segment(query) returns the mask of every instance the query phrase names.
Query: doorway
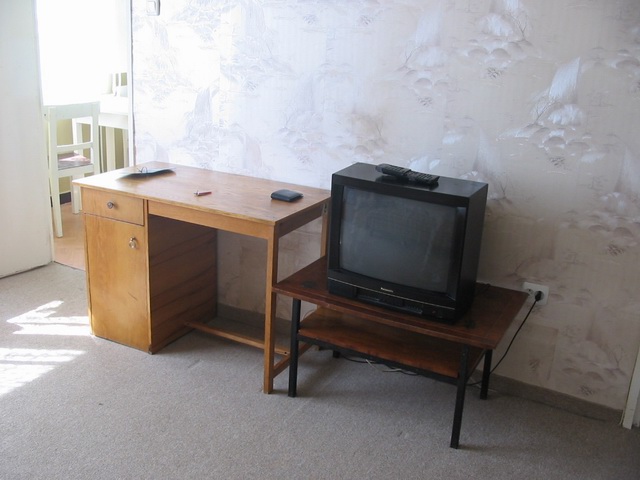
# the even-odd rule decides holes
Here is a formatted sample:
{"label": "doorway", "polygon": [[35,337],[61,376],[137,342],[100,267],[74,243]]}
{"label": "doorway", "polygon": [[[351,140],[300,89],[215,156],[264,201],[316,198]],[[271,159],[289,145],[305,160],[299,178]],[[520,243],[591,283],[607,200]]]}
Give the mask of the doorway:
{"label": "doorway", "polygon": [[[36,0],[36,25],[39,51],[40,81],[43,105],[92,101],[101,101],[100,132],[101,172],[133,164],[132,130],[131,59],[131,0]],[[53,261],[80,269],[84,269],[84,232],[81,216],[71,214],[70,196],[71,184],[68,178],[63,178],[60,185],[64,236],[60,238],[53,236]],[[59,125],[70,141],[72,135],[72,125]]]}
{"label": "doorway", "polygon": [[[40,73],[43,105],[100,101],[101,107],[102,166],[104,170],[125,166],[132,163],[130,140],[132,104],[130,92],[131,68],[131,0],[36,0],[37,22],[40,63]],[[61,191],[69,190],[66,186]]]}

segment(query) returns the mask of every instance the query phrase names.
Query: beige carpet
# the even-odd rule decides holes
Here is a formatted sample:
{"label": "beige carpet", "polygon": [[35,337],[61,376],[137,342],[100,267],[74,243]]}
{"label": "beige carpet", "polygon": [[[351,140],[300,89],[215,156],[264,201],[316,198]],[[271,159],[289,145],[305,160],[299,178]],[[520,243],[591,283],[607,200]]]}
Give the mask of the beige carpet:
{"label": "beige carpet", "polygon": [[0,280],[0,479],[5,479],[528,479],[640,479],[640,432],[563,412],[540,404],[491,392],[488,401],[479,401],[476,388],[468,390],[459,451],[448,448],[455,394],[454,387],[424,378],[388,372],[370,366],[331,357],[329,352],[310,351],[301,359],[297,399],[286,397],[287,372],[277,378],[275,394],[261,394],[262,354],[257,350],[197,333],[190,334],[153,356],[88,335],[84,272],[55,264]]}

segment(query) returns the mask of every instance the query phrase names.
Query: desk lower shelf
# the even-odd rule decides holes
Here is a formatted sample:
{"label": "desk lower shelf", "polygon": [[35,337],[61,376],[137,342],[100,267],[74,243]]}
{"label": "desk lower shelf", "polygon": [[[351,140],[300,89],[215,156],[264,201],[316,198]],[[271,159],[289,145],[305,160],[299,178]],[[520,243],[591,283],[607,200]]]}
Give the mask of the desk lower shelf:
{"label": "desk lower shelf", "polygon": [[[214,319],[207,322],[192,321],[185,323],[186,327],[219,337],[260,349],[264,351],[265,339],[264,317],[261,315],[225,306],[218,305],[219,315]],[[288,367],[290,356],[290,321],[276,318],[274,327],[275,343],[273,352],[281,357],[273,367],[274,377]],[[304,352],[307,348],[301,348],[300,352]]]}
{"label": "desk lower shelf", "polygon": [[[264,349],[264,342],[265,332],[263,315],[223,305],[218,305],[218,315],[209,321],[189,321],[184,325],[190,328],[260,349]],[[274,327],[275,339],[275,353],[279,355],[289,355],[290,345],[290,321],[276,318]]]}
{"label": "desk lower shelf", "polygon": [[[298,339],[303,342],[313,343],[324,347],[353,352],[360,355],[428,375],[433,374],[444,377],[455,383],[459,376],[461,358],[463,345],[458,343],[414,333],[387,326],[354,316],[325,308],[319,308],[304,319],[300,324]],[[470,347],[467,372],[472,372],[480,362],[485,351],[479,348]]]}

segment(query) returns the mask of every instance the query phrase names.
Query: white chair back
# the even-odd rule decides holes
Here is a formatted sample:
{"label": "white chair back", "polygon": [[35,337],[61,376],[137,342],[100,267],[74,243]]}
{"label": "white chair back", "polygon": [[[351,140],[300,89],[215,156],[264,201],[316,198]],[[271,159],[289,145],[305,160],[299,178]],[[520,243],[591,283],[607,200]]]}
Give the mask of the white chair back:
{"label": "white chair back", "polygon": [[[100,157],[98,120],[100,109],[99,102],[84,103],[61,105],[44,106],[44,116],[47,123],[47,137],[49,168],[49,178],[54,228],[54,232],[57,237],[63,237],[62,222],[60,204],[60,191],[59,182],[60,178],[68,177],[72,179],[81,178],[88,174],[100,174]],[[59,141],[59,121],[70,121],[72,128],[72,139],[71,143]],[[79,213],[81,206],[81,201],[77,188],[71,184],[71,199],[73,213]],[[87,139],[83,133],[83,125],[89,125],[89,134]]]}

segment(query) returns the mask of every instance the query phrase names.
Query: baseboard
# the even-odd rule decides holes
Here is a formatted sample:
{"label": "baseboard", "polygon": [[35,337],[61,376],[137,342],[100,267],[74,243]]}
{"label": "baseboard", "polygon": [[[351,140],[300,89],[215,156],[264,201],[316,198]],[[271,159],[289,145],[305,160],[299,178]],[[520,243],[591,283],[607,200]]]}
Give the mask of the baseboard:
{"label": "baseboard", "polygon": [[[503,394],[527,399],[578,415],[611,423],[621,423],[622,411],[583,400],[572,396],[529,384],[495,374],[491,374],[490,389]],[[480,376],[476,373],[479,381]]]}

